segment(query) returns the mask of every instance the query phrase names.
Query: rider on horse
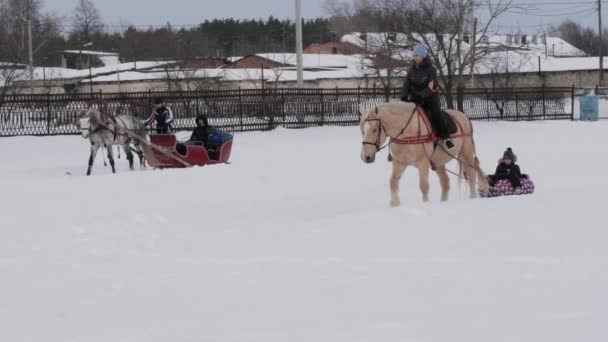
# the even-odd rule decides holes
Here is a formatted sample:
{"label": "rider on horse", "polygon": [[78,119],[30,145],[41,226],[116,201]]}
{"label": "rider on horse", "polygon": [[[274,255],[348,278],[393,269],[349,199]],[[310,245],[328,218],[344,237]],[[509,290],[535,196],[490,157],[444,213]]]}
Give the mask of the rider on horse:
{"label": "rider on horse", "polygon": [[433,129],[438,137],[444,140],[445,146],[448,150],[452,149],[454,145],[449,136],[447,124],[442,118],[439,94],[437,93],[439,85],[437,78],[437,70],[433,65],[428,55],[428,51],[424,45],[420,44],[414,48],[414,62],[408,71],[401,94],[401,100],[405,102],[414,102],[423,108],[430,120]]}

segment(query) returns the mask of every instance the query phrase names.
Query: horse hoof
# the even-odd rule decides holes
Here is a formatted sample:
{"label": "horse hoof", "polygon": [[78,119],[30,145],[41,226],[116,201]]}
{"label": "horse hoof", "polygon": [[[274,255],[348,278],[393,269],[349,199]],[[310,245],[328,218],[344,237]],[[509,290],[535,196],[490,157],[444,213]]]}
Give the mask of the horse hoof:
{"label": "horse hoof", "polygon": [[400,206],[400,202],[398,201],[391,201],[390,206],[391,208],[395,208]]}

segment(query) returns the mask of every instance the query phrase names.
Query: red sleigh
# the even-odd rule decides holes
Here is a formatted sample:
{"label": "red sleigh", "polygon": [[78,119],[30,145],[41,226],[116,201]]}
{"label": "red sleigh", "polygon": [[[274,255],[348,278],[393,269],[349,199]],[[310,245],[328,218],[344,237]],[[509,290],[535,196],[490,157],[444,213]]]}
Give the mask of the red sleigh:
{"label": "red sleigh", "polygon": [[194,166],[200,166],[213,164],[228,163],[231,154],[233,139],[227,140],[218,148],[214,151],[209,151],[201,144],[190,142],[181,143],[177,141],[176,135],[171,134],[149,134],[151,146],[144,149],[149,165],[155,168],[180,168]]}

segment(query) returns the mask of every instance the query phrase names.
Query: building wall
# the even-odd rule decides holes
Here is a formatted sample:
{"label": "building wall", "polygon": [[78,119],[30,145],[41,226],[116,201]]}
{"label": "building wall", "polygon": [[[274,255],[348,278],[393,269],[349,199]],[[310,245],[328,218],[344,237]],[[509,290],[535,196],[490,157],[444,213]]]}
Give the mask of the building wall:
{"label": "building wall", "polygon": [[[595,88],[599,78],[599,71],[572,71],[536,73],[528,73],[504,75],[476,75],[474,79],[468,78],[465,85],[472,88],[515,87],[569,87],[573,85],[578,88]],[[170,85],[166,80],[147,80],[143,81],[115,82],[93,83],[93,92],[137,92],[160,91],[183,89],[188,89],[188,85],[183,81],[179,88],[173,81]],[[308,88],[333,88],[382,87],[380,80],[371,78],[355,78],[306,80],[304,86]],[[64,84],[78,82],[75,80],[55,81],[51,84],[45,84],[41,81],[34,81],[33,86],[34,94],[65,94]],[[241,81],[221,81],[221,89],[259,89],[263,87],[259,80],[245,80]],[[22,94],[31,93],[30,81],[17,81],[7,93],[17,93]],[[76,92],[81,93],[87,93],[91,91],[88,83],[77,83]],[[276,86],[282,88],[293,88],[297,86],[296,81],[279,82]],[[395,86],[400,87],[402,79],[395,77]],[[272,82],[267,82],[266,87],[272,87],[276,85]],[[608,80],[608,71],[606,76]]]}
{"label": "building wall", "polygon": [[362,54],[364,50],[361,48],[353,44],[340,42],[328,42],[330,43],[318,44],[313,44],[306,47],[303,52],[307,54],[334,54],[347,55]]}
{"label": "building wall", "polygon": [[595,70],[585,70],[583,71],[568,71],[556,72],[530,73],[525,73],[506,75],[476,75],[474,82],[469,78],[467,82],[468,87],[525,87],[539,87],[543,86],[552,87],[569,87],[573,85],[578,88],[594,88],[598,84],[599,76],[599,71]]}

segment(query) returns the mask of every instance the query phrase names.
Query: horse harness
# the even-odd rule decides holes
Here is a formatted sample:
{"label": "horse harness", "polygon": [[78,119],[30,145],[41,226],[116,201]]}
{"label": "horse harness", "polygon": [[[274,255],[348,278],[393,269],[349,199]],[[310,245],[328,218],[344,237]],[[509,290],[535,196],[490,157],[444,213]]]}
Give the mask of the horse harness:
{"label": "horse harness", "polygon": [[[409,145],[424,144],[434,142],[433,154],[427,156],[431,164],[431,168],[435,171],[437,168],[436,164],[432,161],[432,156],[436,149],[437,145],[440,145],[447,154],[454,159],[461,161],[460,156],[455,156],[452,154],[440,144],[436,144],[440,139],[434,133],[429,119],[419,106],[416,106],[411,114],[409,119],[401,131],[394,137],[389,135],[384,127],[380,118],[366,119],[365,122],[379,121],[379,127],[377,137],[375,143],[364,141],[362,145],[371,145],[375,146],[378,152],[389,146],[393,143],[403,145]],[[415,136],[399,138],[410,125],[415,115],[418,119],[418,135]],[[452,117],[452,119],[457,125],[461,133],[449,136],[452,138],[458,138],[470,136],[472,139],[472,131],[469,135],[464,133],[464,129],[461,123]],[[380,146],[380,142],[382,131],[390,138],[388,143],[383,146]],[[430,134],[422,135],[420,119],[421,117]],[[376,114],[378,114],[378,109],[376,106]]]}
{"label": "horse harness", "polygon": [[[120,118],[112,116],[109,116],[109,120],[105,122],[101,122],[95,130],[92,130],[90,134],[92,134],[106,130],[113,134],[113,145],[119,140],[119,137],[123,137],[130,138],[127,133],[122,132],[126,130],[126,123]],[[118,124],[118,120],[125,129],[121,129]]]}
{"label": "horse harness", "polygon": [[[415,107],[409,119],[405,125],[395,137],[390,136],[382,124],[381,119],[380,118],[370,119],[366,119],[365,122],[379,121],[380,127],[375,143],[367,142],[363,142],[364,145],[371,145],[376,146],[377,150],[380,151],[388,146],[392,143],[403,145],[408,145],[423,144],[432,142],[436,142],[441,139],[435,135],[432,129],[432,126],[429,119],[419,106]],[[415,136],[399,138],[409,126],[415,115],[418,119],[418,135]],[[381,147],[380,144],[381,133],[383,132],[390,138],[388,143]],[[421,117],[430,134],[422,135],[420,119]],[[453,138],[458,138],[468,136],[472,136],[472,133],[470,134],[461,133],[450,136]],[[452,118],[462,133],[464,129],[459,121]],[[378,109],[376,106],[376,114],[378,113]]]}

